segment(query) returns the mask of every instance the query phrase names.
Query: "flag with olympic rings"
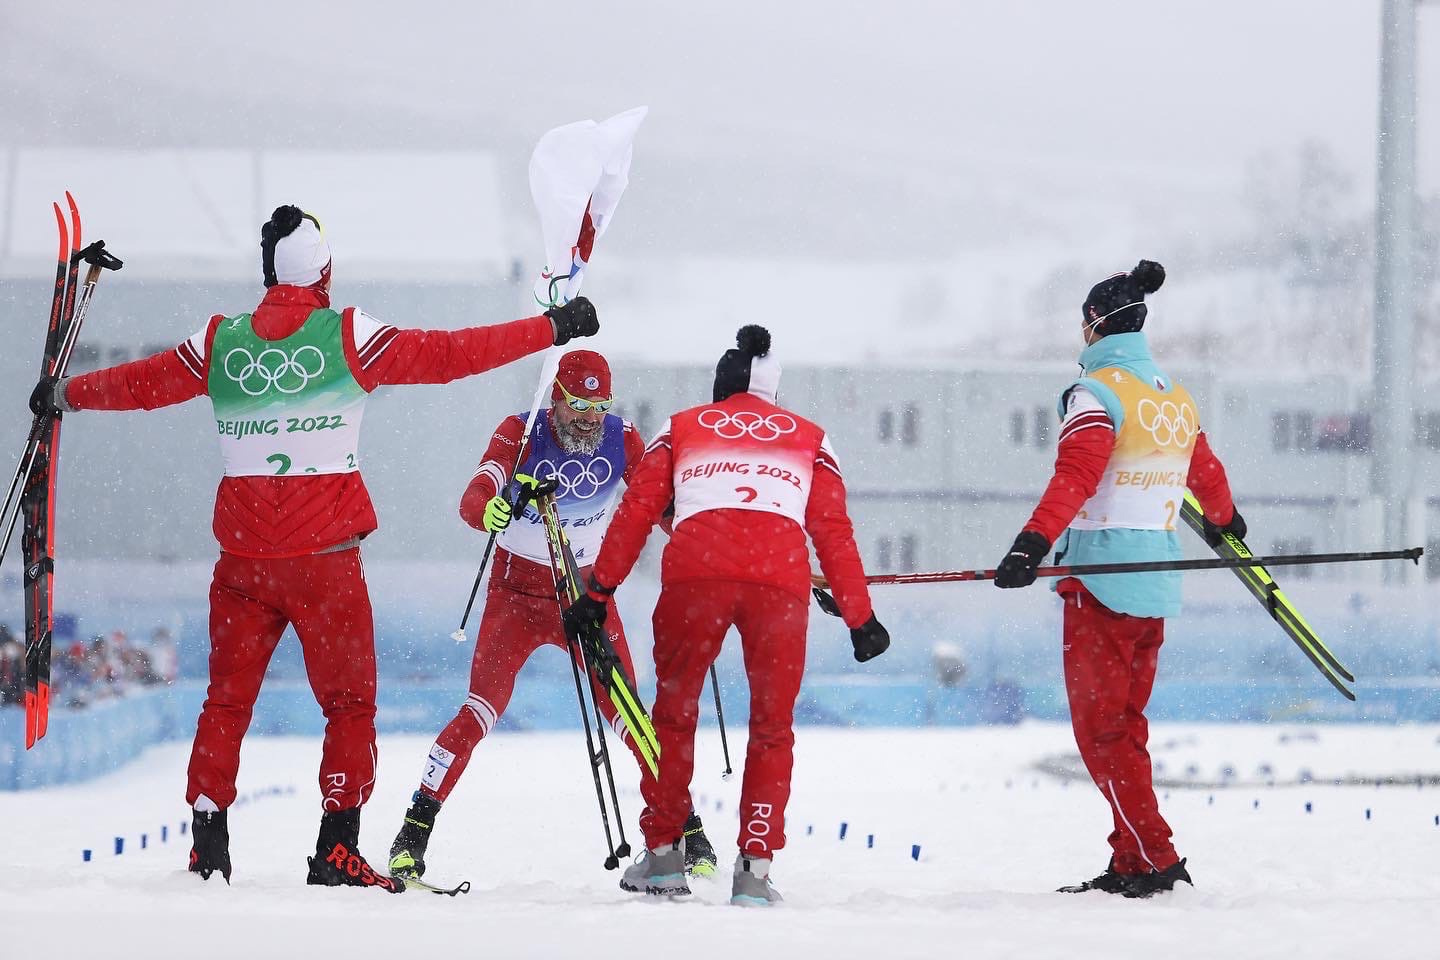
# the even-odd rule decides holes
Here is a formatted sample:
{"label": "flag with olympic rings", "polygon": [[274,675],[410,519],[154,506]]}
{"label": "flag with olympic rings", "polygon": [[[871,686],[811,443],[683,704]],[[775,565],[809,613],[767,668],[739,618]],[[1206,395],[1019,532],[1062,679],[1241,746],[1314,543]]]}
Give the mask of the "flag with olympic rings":
{"label": "flag with olympic rings", "polygon": [[540,137],[529,164],[530,189],[540,218],[546,263],[534,287],[536,301],[546,309],[569,302],[577,295],[596,240],[606,231],[627,185],[635,135],[649,110],[642,105],[602,121],[584,120],[554,128]]}

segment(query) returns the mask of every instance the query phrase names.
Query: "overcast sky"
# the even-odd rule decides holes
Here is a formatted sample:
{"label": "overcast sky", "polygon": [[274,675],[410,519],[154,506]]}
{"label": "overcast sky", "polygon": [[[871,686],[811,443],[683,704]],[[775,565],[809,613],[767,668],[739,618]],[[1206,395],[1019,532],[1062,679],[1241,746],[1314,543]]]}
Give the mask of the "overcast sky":
{"label": "overcast sky", "polygon": [[[252,2],[221,5],[140,1],[79,13],[76,7],[0,0],[0,146],[496,148],[513,217],[525,216],[524,162],[539,133],[559,123],[651,105],[614,248],[630,255],[714,250],[729,255],[916,258],[1008,242],[1083,243],[1092,231],[1141,244],[1180,232],[1222,231],[1238,221],[1245,171],[1261,157],[1288,158],[1307,137],[1327,144],[1356,178],[1357,204],[1373,191],[1380,0],[1211,0],[1181,4],[1140,0],[1036,0],[978,3],[907,2],[519,3],[441,4]],[[1440,102],[1439,7],[1419,13],[1420,189],[1439,190],[1440,121],[1425,123],[1424,104]]]}

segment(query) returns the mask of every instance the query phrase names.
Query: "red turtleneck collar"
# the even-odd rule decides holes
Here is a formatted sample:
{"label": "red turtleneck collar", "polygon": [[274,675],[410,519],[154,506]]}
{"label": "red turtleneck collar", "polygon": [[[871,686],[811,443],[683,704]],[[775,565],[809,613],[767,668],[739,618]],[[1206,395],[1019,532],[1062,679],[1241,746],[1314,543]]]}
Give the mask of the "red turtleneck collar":
{"label": "red turtleneck collar", "polygon": [[268,288],[262,301],[254,312],[252,324],[256,334],[266,340],[284,339],[297,331],[314,309],[330,307],[330,295],[319,285],[305,287],[283,284]]}

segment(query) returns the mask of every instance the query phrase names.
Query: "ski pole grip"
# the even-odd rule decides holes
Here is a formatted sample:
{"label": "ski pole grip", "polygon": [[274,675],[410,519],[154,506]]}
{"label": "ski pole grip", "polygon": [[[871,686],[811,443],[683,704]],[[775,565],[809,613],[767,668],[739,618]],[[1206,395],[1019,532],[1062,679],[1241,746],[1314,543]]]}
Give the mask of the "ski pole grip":
{"label": "ski pole grip", "polygon": [[118,270],[123,267],[123,262],[105,249],[104,240],[98,240],[75,253],[71,259],[72,264],[82,260],[101,269]]}

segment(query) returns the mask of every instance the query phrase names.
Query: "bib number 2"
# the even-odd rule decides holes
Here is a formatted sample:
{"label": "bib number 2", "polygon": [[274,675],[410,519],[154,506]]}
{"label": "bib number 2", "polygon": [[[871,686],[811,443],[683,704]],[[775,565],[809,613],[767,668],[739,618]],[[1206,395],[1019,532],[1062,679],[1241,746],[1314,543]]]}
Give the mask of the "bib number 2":
{"label": "bib number 2", "polygon": [[[266,457],[266,462],[276,466],[275,476],[287,475],[293,464],[292,458],[279,452]],[[346,455],[347,461],[347,468],[352,469],[356,467],[355,455],[351,453]],[[306,468],[307,473],[317,473],[316,467]]]}

